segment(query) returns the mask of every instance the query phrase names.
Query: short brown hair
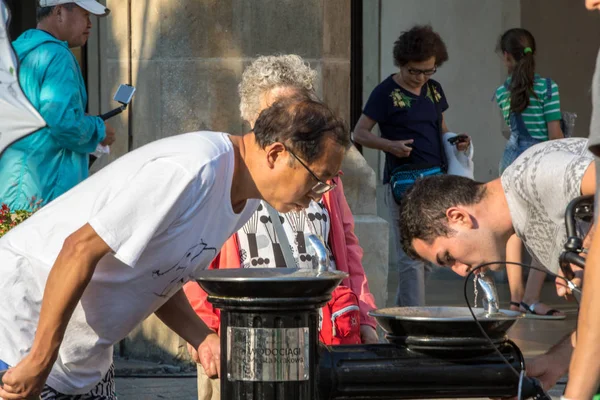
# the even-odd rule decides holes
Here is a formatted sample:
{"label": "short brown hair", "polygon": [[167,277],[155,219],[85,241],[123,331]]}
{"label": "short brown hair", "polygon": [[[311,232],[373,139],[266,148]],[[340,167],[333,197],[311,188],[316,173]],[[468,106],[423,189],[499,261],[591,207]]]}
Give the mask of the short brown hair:
{"label": "short brown hair", "polygon": [[418,25],[401,34],[394,44],[393,52],[394,62],[397,67],[401,67],[405,65],[409,62],[422,62],[434,57],[436,66],[440,66],[449,59],[446,47],[440,35],[434,31],[430,25]]}
{"label": "short brown hair", "polygon": [[406,254],[413,258],[419,258],[412,244],[413,240],[419,239],[431,244],[437,237],[448,237],[455,233],[449,226],[446,214],[447,209],[458,205],[467,206],[477,204],[486,196],[486,188],[484,184],[462,176],[446,175],[438,175],[419,179],[404,194],[400,208],[400,235],[402,239],[402,246]]}

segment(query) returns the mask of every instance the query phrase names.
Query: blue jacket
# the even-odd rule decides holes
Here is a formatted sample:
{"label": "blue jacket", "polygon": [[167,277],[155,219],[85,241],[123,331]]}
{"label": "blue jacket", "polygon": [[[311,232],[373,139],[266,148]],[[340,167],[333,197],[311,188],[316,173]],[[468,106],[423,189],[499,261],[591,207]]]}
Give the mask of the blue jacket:
{"label": "blue jacket", "polygon": [[88,177],[88,156],[105,137],[105,126],[100,117],[85,115],[87,96],[84,82],[77,60],[68,48],[68,44],[41,30],[33,29],[23,33],[13,44],[20,63],[19,75],[20,83],[26,96],[48,124],[48,126],[8,147],[0,160],[0,203],[7,203],[13,210],[22,209],[30,209],[32,203],[44,205],[70,189]]}

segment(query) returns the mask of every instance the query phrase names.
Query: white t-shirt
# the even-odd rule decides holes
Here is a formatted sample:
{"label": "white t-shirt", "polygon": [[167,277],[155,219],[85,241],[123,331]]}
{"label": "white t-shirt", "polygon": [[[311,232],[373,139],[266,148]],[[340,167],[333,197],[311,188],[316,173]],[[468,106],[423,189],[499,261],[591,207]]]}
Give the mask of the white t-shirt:
{"label": "white t-shirt", "polygon": [[569,138],[544,142],[531,147],[516,159],[503,173],[501,179],[516,234],[521,239],[531,255],[551,272],[557,273],[559,269],[559,257],[566,241],[565,212],[570,201],[581,195],[581,185],[584,174],[593,160],[593,156],[587,149],[587,139]]}
{"label": "white t-shirt", "polygon": [[[313,268],[313,259],[315,253],[307,239],[308,234],[316,234],[327,246],[330,262],[330,269],[335,271],[335,262],[328,244],[328,240],[330,228],[330,217],[328,211],[322,202],[311,201],[307,209],[299,212],[293,211],[286,213],[278,213],[292,251],[297,267],[307,269]],[[241,268],[255,268],[286,267],[282,248],[269,214],[265,206],[261,203],[253,215],[238,233]]]}
{"label": "white t-shirt", "polygon": [[0,359],[13,366],[29,352],[37,325],[42,297],[48,274],[67,236],[88,222],[113,251],[100,260],[93,276],[71,318],[56,363],[46,384],[58,391],[67,394],[81,394],[91,390],[106,373],[112,361],[112,345],[122,339],[138,324],[160,307],[199,271],[207,267],[225,241],[245,223],[259,205],[259,200],[249,200],[241,213],[235,214],[232,208],[230,195],[235,159],[234,148],[227,134],[211,132],[196,132],[172,137],[153,142],[122,157],[52,202],[0,239],[0,291],[3,305],[0,309]]}

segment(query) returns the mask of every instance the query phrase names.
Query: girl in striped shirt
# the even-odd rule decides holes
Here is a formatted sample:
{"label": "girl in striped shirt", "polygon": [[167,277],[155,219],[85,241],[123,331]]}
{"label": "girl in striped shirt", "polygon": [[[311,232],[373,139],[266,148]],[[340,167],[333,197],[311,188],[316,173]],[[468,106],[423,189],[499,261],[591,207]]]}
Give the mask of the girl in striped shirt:
{"label": "girl in striped shirt", "polygon": [[[501,36],[498,47],[509,75],[505,82],[496,89],[495,98],[502,112],[503,117],[510,129],[510,135],[500,165],[500,175],[521,154],[530,147],[546,140],[564,138],[561,126],[561,115],[558,85],[552,79],[542,77],[535,73],[535,64],[536,44],[533,36],[527,29],[515,28],[507,31]],[[524,289],[521,266],[507,265],[507,272],[511,294],[511,308],[526,312],[527,316],[546,319],[564,319],[566,315],[539,302],[540,294],[546,274],[542,272],[531,269]],[[507,261],[522,262],[522,242],[514,234],[507,244],[506,255]]]}

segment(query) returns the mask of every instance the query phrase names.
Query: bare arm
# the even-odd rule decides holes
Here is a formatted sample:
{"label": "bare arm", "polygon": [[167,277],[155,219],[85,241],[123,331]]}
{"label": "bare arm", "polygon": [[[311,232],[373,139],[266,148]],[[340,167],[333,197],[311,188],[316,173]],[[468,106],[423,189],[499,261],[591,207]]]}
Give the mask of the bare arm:
{"label": "bare arm", "polygon": [[215,332],[209,328],[195,312],[184,293],[182,288],[155,312],[156,316],[172,330],[197,349],[199,346],[209,334],[215,334]]}
{"label": "bare arm", "polygon": [[373,128],[377,122],[362,113],[355,127],[354,132],[354,138],[356,142],[366,147],[384,151],[388,151],[391,144],[390,140],[382,138],[372,133]]}
{"label": "bare arm", "polygon": [[442,135],[450,131],[447,126],[446,123],[443,113],[442,116],[442,131],[441,133]]}
{"label": "bare arm", "polygon": [[[593,161],[588,167],[583,176],[580,188],[581,195],[587,195],[594,194],[596,190],[596,181],[595,164]],[[558,273],[560,277],[557,277],[555,281],[556,287],[557,295],[561,297],[566,296],[568,300],[572,294],[572,290],[565,285],[563,269],[559,269]],[[582,287],[584,275],[583,270],[579,267],[571,263],[571,268],[575,276],[570,281],[578,287]],[[595,232],[596,224],[592,224],[584,239],[583,246],[585,249],[589,249]],[[580,253],[582,257],[586,258],[586,253]]]}
{"label": "bare arm", "polygon": [[564,397],[571,399],[588,399],[592,398],[600,384],[600,315],[597,311],[600,300],[600,235],[594,235],[586,263],[586,267],[584,271],[585,289],[584,287],[579,313],[577,335],[577,343],[569,369],[569,380]]}
{"label": "bare arm", "polygon": [[[469,147],[471,143],[471,139],[469,135],[464,134],[462,135],[466,136],[466,140],[458,142],[456,145],[458,150],[461,151],[466,151]],[[442,139],[444,134],[450,131],[446,124],[445,118],[443,114],[442,115],[442,127],[441,131]]]}
{"label": "bare arm", "polygon": [[554,386],[557,382],[567,371],[567,365],[572,352],[572,333],[563,338],[545,353],[527,361],[526,366],[527,375],[531,377],[539,379],[544,390],[548,390]]}
{"label": "bare arm", "polygon": [[366,147],[381,150],[394,155],[399,158],[408,157],[412,149],[409,145],[414,141],[412,140],[396,140],[394,141],[379,137],[371,132],[376,122],[372,119],[364,114],[362,114],[355,127],[354,134],[354,140],[358,143]]}
{"label": "bare arm", "polygon": [[31,351],[28,355],[5,375],[3,379],[5,386],[0,391],[0,398],[13,399],[39,394],[52,367],[58,356],[58,352],[71,316],[91,278],[100,259],[111,250],[108,246],[96,233],[90,225],[86,224],[67,238],[49,274],[44,292],[38,325]]}
{"label": "bare arm", "polygon": [[557,121],[551,121],[547,123],[547,126],[549,138],[551,140],[564,138],[564,134],[560,126],[560,121],[556,120]]}
{"label": "bare arm", "polygon": [[90,225],[88,223],[67,238],[48,277],[43,297],[39,322],[31,352],[31,356],[40,360],[46,365],[52,365],[56,359],[67,325],[74,310],[90,280],[100,259],[111,250],[108,246],[96,233]]}
{"label": "bare arm", "polygon": [[173,296],[160,308],[154,314],[171,329],[189,343],[192,347],[192,357],[195,361],[200,363],[209,377],[213,377],[220,376],[220,341],[218,335],[208,327],[196,313],[190,304],[182,288]]}
{"label": "bare arm", "polygon": [[595,162],[592,162],[587,169],[582,179],[581,188],[581,195],[594,195],[596,192],[596,169]]}
{"label": "bare arm", "polygon": [[[587,399],[592,398],[600,384],[600,364],[597,359],[600,352],[600,316],[597,312],[597,308],[600,303],[600,235],[593,234],[591,239],[584,272],[585,287],[584,288],[579,312],[576,347],[571,362],[569,372],[569,380],[564,397],[571,399]],[[595,172],[595,163],[592,163],[585,173],[581,185],[581,195],[593,194],[596,188]]]}

